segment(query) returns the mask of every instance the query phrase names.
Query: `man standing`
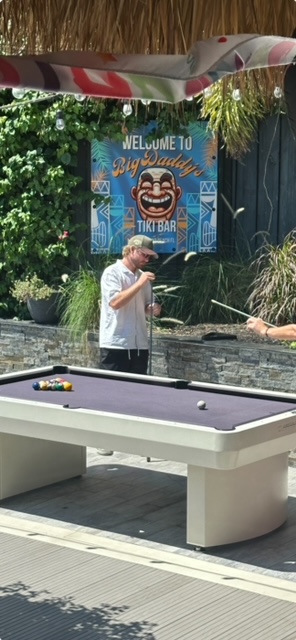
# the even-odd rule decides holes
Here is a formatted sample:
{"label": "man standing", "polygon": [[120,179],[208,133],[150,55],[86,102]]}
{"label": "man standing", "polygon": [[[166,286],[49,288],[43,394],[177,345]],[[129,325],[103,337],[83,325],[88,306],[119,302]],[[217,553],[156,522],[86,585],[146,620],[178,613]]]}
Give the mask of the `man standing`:
{"label": "man standing", "polygon": [[101,282],[100,344],[100,368],[105,369],[140,374],[147,374],[149,353],[148,348],[147,316],[160,314],[161,308],[159,304],[154,301],[150,284],[156,279],[154,273],[141,270],[151,259],[159,257],[153,249],[153,240],[143,235],[136,235],[131,238],[123,249],[123,258],[105,269],[102,275]]}
{"label": "man standing", "polygon": [[[152,293],[151,282],[155,281],[155,275],[149,271],[142,271],[143,267],[148,264],[151,259],[158,257],[153,248],[153,243],[151,239],[142,235],[137,235],[128,240],[128,245],[123,248],[123,258],[105,269],[101,278],[100,346],[100,369],[141,374],[147,374],[149,353],[148,346],[147,317],[160,315],[161,306],[155,302]],[[98,449],[100,455],[112,455],[113,451]]]}

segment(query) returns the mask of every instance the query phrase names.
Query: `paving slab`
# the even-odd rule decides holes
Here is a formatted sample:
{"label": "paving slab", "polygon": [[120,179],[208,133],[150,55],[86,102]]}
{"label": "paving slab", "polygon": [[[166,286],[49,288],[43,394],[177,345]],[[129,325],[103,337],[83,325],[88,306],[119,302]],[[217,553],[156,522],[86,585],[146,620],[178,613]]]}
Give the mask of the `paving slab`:
{"label": "paving slab", "polygon": [[289,467],[289,514],[287,523],[275,532],[256,540],[208,550],[197,550],[186,544],[186,466],[163,460],[153,460],[117,453],[107,459],[91,448],[88,452],[88,473],[83,477],[63,482],[2,501],[0,505],[0,640],[79,640],[135,640],[296,640],[296,467]]}

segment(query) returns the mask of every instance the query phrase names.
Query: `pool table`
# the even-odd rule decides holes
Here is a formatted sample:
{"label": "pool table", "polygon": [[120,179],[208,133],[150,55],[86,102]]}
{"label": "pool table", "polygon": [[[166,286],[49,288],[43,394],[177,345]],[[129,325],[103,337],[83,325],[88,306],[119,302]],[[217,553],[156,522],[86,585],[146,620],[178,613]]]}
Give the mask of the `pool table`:
{"label": "pool table", "polygon": [[[100,447],[150,457],[162,458],[187,464],[188,474],[187,497],[187,542],[197,547],[208,547],[227,544],[249,539],[265,534],[279,527],[287,519],[287,504],[288,452],[296,447],[296,397],[289,394],[150,376],[126,374],[60,365],[0,375],[0,499],[86,473],[86,447]],[[32,385],[36,381],[53,379],[60,377],[72,383],[72,391],[36,391]],[[199,409],[196,404],[201,400],[205,401],[206,409]]]}

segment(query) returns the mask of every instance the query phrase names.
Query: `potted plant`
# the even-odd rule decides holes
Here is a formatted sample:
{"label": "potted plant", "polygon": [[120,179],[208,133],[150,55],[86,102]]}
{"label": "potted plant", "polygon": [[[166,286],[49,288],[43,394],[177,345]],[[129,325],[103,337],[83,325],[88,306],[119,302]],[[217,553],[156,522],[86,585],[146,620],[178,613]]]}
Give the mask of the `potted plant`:
{"label": "potted plant", "polygon": [[59,292],[58,287],[54,287],[45,283],[36,273],[30,276],[28,275],[22,280],[20,279],[15,281],[13,286],[10,291],[12,296],[21,303],[26,303],[30,314],[32,318],[36,323],[45,324],[55,324],[58,320],[58,306]]}

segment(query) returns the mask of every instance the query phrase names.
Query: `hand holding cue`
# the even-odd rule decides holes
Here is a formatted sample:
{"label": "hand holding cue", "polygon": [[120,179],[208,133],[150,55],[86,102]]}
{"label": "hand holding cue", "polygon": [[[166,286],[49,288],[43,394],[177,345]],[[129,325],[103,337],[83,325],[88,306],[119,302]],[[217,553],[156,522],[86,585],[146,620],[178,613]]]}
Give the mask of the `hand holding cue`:
{"label": "hand holding cue", "polygon": [[[211,302],[227,309],[238,314],[239,314],[248,318],[250,318],[255,317],[246,313],[238,310],[234,308],[223,303],[217,301],[213,299],[211,299]],[[275,325],[264,321],[265,324],[271,327],[274,327]]]}
{"label": "hand holding cue", "polygon": [[152,286],[151,285],[150,304],[150,314],[149,335],[149,361],[148,374],[152,376],[152,354],[153,334],[153,310],[154,294]]}

